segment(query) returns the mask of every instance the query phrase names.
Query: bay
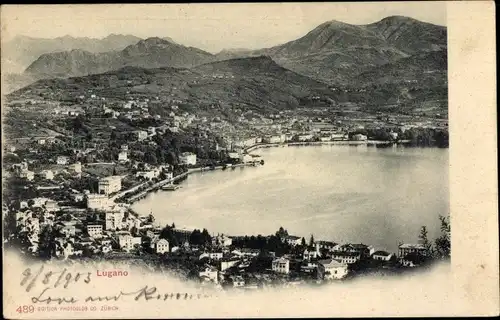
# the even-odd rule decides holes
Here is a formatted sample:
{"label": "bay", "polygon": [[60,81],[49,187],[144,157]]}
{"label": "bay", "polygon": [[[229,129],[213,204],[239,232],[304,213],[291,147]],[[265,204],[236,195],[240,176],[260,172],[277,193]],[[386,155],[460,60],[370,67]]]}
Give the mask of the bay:
{"label": "bay", "polygon": [[160,225],[175,223],[177,227],[206,228],[213,234],[222,233],[230,235],[263,235],[274,234],[281,225],[291,234],[305,237],[307,241],[312,233],[316,240],[326,240],[341,243],[363,243],[372,245],[376,248],[397,253],[398,242],[417,242],[420,226],[427,226],[430,240],[434,240],[439,234],[439,224],[438,215],[448,215],[449,209],[448,149],[395,147],[391,148],[381,148],[362,146],[323,145],[260,149],[252,151],[265,159],[265,165],[192,174],[182,184],[182,188],[174,192],[160,191],[150,195],[133,205],[133,209],[142,214],[153,213]]}

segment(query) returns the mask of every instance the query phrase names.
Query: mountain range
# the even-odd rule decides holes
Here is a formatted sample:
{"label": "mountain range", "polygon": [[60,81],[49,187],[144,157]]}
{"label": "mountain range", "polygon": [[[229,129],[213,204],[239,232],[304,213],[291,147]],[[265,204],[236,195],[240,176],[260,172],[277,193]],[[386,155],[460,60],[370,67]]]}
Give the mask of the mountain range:
{"label": "mountain range", "polygon": [[431,52],[446,51],[447,45],[447,35],[446,28],[406,17],[392,16],[375,23],[364,25],[354,25],[336,21],[325,22],[300,38],[278,46],[257,50],[235,49],[226,49],[214,55],[199,49],[180,45],[166,39],[152,38],[137,41],[119,50],[108,52],[90,51],[83,48],[69,51],[43,54],[26,69],[27,73],[40,77],[61,76],[77,76],[98,73],[126,66],[135,66],[149,68],[155,68],[163,66],[182,67],[189,67],[218,60],[267,55],[284,67],[299,73],[330,84],[348,84],[359,75],[375,68],[417,55]]}
{"label": "mountain range", "polygon": [[22,71],[40,56],[43,54],[79,49],[95,53],[119,50],[122,50],[129,45],[137,43],[141,38],[131,35],[124,35],[112,34],[104,38],[99,39],[84,37],[77,37],[65,36],[52,39],[36,38],[25,36],[15,36],[12,40],[5,42],[2,46],[2,55],[7,59],[7,63],[11,65],[11,72]]}
{"label": "mountain range", "polygon": [[433,91],[433,99],[440,101],[447,101],[447,27],[430,24],[406,17],[392,16],[371,24],[363,25],[354,25],[336,21],[329,21],[320,25],[302,37],[278,46],[256,50],[238,49],[227,49],[215,54],[191,47],[184,46],[164,38],[155,38],[141,39],[120,49],[103,52],[93,52],[82,49],[42,54],[26,69],[24,76],[33,79],[80,76],[103,73],[115,70],[131,70],[123,67],[154,68],[170,67],[181,68],[192,68],[193,72],[208,73],[211,69],[215,72],[228,69],[246,73],[248,77],[252,75],[257,79],[265,78],[264,83],[278,90],[272,83],[272,73],[279,69],[279,74],[284,76],[293,73],[294,82],[302,82],[308,86],[320,82],[328,86],[353,88],[359,91],[361,87],[371,91],[371,94],[363,94],[351,98],[370,104],[370,96],[383,105],[391,94],[398,96],[407,90],[413,90],[414,95],[405,93],[413,103],[425,100],[425,92]]}
{"label": "mountain range", "polygon": [[164,66],[181,67],[190,67],[210,61],[214,59],[212,54],[196,48],[183,46],[167,40],[156,37],[141,40],[134,44],[127,46],[123,50],[98,53],[94,53],[79,49],[75,49],[70,51],[43,54],[28,67],[25,72],[29,74],[40,75],[47,75],[47,77],[53,77],[78,76],[101,73],[108,71],[118,69],[127,66],[132,66],[148,68],[156,68]]}
{"label": "mountain range", "polygon": [[274,47],[259,50],[233,53],[232,57],[237,57],[259,55],[268,55],[285,67],[305,75],[333,84],[348,84],[353,77],[373,68],[405,58],[415,54],[447,50],[447,33],[445,27],[435,25],[419,21],[408,17],[392,16],[375,23],[364,25],[354,25],[336,21],[331,21],[323,23],[299,39]]}

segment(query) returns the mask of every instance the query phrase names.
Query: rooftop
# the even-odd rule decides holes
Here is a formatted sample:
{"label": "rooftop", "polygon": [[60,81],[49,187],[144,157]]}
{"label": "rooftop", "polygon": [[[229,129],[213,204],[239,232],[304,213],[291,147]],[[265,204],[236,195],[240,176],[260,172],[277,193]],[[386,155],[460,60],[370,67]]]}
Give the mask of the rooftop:
{"label": "rooftop", "polygon": [[398,248],[403,249],[425,249],[424,245],[420,244],[402,244],[398,246],[400,247]]}
{"label": "rooftop", "polygon": [[372,254],[374,255],[384,256],[388,256],[391,254],[385,251],[377,251]]}
{"label": "rooftop", "polygon": [[348,265],[340,261],[336,259],[327,259],[323,260],[319,260],[318,263],[326,267],[344,267]]}
{"label": "rooftop", "polygon": [[337,256],[359,256],[359,253],[351,252],[341,252],[335,251],[337,252],[333,252],[332,255]]}

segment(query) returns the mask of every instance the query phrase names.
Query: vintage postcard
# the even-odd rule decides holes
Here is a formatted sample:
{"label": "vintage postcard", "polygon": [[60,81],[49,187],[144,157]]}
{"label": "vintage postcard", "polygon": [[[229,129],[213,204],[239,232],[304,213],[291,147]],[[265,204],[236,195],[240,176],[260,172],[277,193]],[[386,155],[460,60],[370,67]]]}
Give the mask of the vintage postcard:
{"label": "vintage postcard", "polygon": [[271,317],[446,316],[499,315],[498,211],[497,207],[495,45],[494,3],[489,1],[421,2],[143,4],[73,5],[5,5],[1,7],[3,316],[12,319],[199,318]]}

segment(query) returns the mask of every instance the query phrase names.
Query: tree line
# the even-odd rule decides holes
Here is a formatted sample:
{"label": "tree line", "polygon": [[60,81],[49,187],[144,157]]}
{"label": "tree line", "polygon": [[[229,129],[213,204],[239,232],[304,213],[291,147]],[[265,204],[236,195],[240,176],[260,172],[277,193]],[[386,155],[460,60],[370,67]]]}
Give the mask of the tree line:
{"label": "tree line", "polygon": [[451,229],[450,220],[449,216],[445,216],[439,215],[440,226],[440,230],[441,234],[435,239],[433,244],[428,238],[428,231],[426,226],[422,226],[420,230],[419,236],[419,240],[425,248],[430,258],[443,259],[445,260],[450,258],[451,254]]}

